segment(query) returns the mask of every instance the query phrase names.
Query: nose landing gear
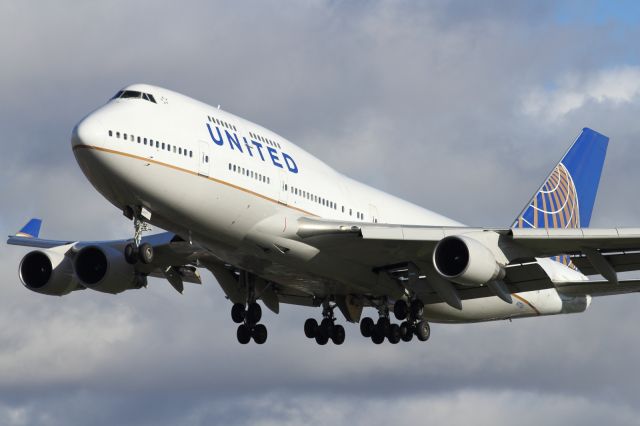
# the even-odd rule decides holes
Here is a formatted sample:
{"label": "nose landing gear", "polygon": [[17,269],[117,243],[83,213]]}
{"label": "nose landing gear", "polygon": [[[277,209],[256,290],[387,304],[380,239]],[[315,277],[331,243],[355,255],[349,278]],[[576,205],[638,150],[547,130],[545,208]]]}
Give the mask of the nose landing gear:
{"label": "nose landing gear", "polygon": [[124,256],[127,263],[134,264],[140,261],[145,264],[149,264],[153,262],[154,258],[154,254],[153,247],[148,243],[140,244],[143,232],[151,230],[150,226],[142,219],[145,218],[150,219],[150,212],[143,208],[139,208],[135,209],[127,205],[123,212],[125,216],[133,220],[134,228],[134,235],[133,242],[126,245],[124,249]]}

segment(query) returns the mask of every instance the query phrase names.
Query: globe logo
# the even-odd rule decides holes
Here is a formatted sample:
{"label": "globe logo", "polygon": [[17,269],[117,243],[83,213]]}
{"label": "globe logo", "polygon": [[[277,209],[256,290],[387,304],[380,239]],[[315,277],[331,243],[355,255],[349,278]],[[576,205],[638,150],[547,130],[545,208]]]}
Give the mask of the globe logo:
{"label": "globe logo", "polygon": [[533,199],[529,206],[522,215],[518,218],[516,226],[522,228],[532,227],[533,228],[580,228],[579,203],[576,188],[570,173],[562,163],[559,163]]}
{"label": "globe logo", "polygon": [[[580,228],[579,204],[576,187],[570,173],[563,164],[559,163],[533,199],[528,207],[518,219],[514,225],[519,228]],[[573,269],[577,269],[571,261],[570,257],[566,255],[550,257],[552,259]]]}

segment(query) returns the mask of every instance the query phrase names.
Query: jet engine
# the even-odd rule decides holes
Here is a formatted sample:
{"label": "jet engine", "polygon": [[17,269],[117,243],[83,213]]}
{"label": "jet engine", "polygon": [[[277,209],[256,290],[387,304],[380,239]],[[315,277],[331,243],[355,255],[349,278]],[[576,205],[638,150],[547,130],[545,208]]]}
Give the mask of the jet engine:
{"label": "jet engine", "polygon": [[77,254],[74,261],[74,270],[77,277],[81,284],[86,287],[101,292],[115,294],[131,289],[139,289],[147,283],[145,277],[138,273],[132,265],[126,262],[123,254],[110,246],[103,246],[93,245],[82,248]]}
{"label": "jet engine", "polygon": [[464,235],[444,237],[434,249],[433,258],[433,263],[437,272],[443,277],[449,280],[462,285],[477,285],[484,284],[490,281],[504,278],[505,273],[504,268],[497,260],[489,248],[477,240]]}
{"label": "jet engine", "polygon": [[50,250],[36,250],[30,252],[24,256],[19,266],[19,272],[20,280],[26,288],[35,292],[47,295],[61,296],[69,293],[77,288],[77,282],[74,280],[71,260],[62,253]]}

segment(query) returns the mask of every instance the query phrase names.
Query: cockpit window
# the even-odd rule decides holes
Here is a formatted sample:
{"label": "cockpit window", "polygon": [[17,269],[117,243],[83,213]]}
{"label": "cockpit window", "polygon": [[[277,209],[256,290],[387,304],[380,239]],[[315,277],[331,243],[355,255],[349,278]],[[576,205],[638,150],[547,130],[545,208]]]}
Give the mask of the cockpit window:
{"label": "cockpit window", "polygon": [[121,90],[111,99],[124,98],[132,98],[143,99],[155,103],[157,103],[153,95],[145,93],[138,91],[125,90]]}
{"label": "cockpit window", "polygon": [[121,94],[121,98],[140,98],[142,97],[142,93],[138,91],[124,91],[122,95]]}

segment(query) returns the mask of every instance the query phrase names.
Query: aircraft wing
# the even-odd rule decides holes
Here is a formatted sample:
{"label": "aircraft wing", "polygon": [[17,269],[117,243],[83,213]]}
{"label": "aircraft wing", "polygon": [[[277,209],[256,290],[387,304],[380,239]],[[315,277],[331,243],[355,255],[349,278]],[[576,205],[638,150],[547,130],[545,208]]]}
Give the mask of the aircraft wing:
{"label": "aircraft wing", "polygon": [[[196,266],[198,258],[207,256],[207,252],[199,247],[189,243],[169,231],[142,237],[141,243],[148,243],[153,247],[154,255],[152,264],[143,264],[139,262],[135,265],[136,270],[147,276],[167,279],[177,291],[182,292],[182,282],[201,284],[201,278]],[[14,235],[8,237],[7,244],[36,248],[49,249],[61,249],[63,254],[71,259],[82,249],[89,246],[107,247],[121,254],[125,246],[132,241],[130,239],[95,241],[54,240],[38,238],[42,220],[33,218],[23,228]]]}
{"label": "aircraft wing", "polygon": [[[608,281],[600,282],[578,282],[562,287],[563,294],[588,294],[599,295],[625,293],[636,291],[638,281],[618,281],[617,272],[636,270],[640,269],[640,228],[599,229],[595,228],[555,229],[492,229],[457,227],[433,227],[353,223],[304,218],[299,220],[297,236],[307,243],[326,253],[365,265],[375,271],[396,274],[396,278],[408,282],[412,272],[427,283],[416,282],[412,285],[422,292],[421,296],[426,303],[446,302],[455,307],[460,307],[460,300],[527,291],[548,288],[559,288],[560,284],[552,281],[536,261],[539,257],[568,256],[584,275],[601,275]],[[502,253],[506,260],[505,275],[501,294],[485,285],[460,285],[445,279],[436,273],[432,260],[435,247],[444,237],[466,235],[478,238],[493,251]]]}

